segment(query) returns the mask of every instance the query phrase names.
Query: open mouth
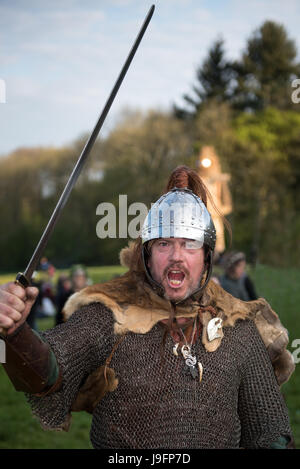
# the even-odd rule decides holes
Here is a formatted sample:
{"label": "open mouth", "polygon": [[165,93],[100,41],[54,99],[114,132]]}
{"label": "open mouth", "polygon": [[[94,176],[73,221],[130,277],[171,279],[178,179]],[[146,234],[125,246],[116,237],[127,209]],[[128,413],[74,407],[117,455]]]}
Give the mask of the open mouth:
{"label": "open mouth", "polygon": [[167,274],[167,278],[169,286],[173,288],[179,288],[183,285],[185,277],[185,273],[180,270],[178,270],[172,269],[174,270],[169,270]]}

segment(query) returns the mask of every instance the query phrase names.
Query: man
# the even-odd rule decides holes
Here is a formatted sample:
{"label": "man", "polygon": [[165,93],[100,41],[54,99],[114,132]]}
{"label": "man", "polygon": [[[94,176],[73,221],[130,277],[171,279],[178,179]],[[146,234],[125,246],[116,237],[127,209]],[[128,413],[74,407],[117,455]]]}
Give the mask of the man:
{"label": "man", "polygon": [[258,297],[256,293],[254,285],[251,279],[246,273],[246,257],[244,253],[240,252],[236,252],[230,254],[225,261],[224,269],[225,271],[224,275],[221,276],[220,280],[220,284],[222,288],[232,295],[244,301],[256,300]]}
{"label": "man", "polygon": [[55,301],[57,311],[55,319],[55,326],[64,322],[63,317],[62,311],[65,304],[67,300],[73,293],[77,292],[86,287],[89,283],[88,275],[83,265],[73,265],[70,271],[70,277],[65,275],[61,275],[58,281],[57,286],[57,291]]}
{"label": "man", "polygon": [[293,370],[290,353],[286,351],[287,335],[277,316],[263,299],[248,303],[233,298],[210,280],[215,234],[213,223],[206,207],[206,191],[197,174],[186,167],[179,167],[172,174],[165,194],[151,208],[143,226],[142,237],[122,252],[120,260],[130,268],[126,274],[109,282],[88,287],[70,297],[64,311],[66,323],[44,333],[41,340],[26,326],[20,326],[32,304],[34,292],[30,287],[25,292],[18,286],[11,284],[1,287],[0,326],[6,330],[7,360],[6,369],[16,388],[25,392],[35,414],[45,428],[68,429],[71,411],[87,410],[92,413],[91,441],[95,448],[257,448],[286,447],[292,439],[287,410],[279,390],[279,384],[288,379]]}

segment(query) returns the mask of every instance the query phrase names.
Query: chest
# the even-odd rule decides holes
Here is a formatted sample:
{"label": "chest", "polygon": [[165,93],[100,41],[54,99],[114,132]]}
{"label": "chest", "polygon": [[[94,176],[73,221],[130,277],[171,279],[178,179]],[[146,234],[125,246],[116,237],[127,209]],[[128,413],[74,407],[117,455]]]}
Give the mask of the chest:
{"label": "chest", "polygon": [[164,330],[160,325],[156,325],[149,333],[145,334],[128,333],[114,352],[110,365],[114,370],[119,381],[117,392],[129,398],[137,399],[141,402],[145,399],[151,399],[156,401],[163,401],[168,399],[193,402],[193,405],[198,405],[201,401],[212,402],[220,402],[220,396],[229,395],[229,400],[236,401],[240,379],[240,363],[242,358],[231,342],[226,332],[219,348],[214,352],[207,352],[200,339],[190,348],[190,361],[184,355],[178,346],[176,355],[174,351],[174,341],[170,335],[164,336]]}

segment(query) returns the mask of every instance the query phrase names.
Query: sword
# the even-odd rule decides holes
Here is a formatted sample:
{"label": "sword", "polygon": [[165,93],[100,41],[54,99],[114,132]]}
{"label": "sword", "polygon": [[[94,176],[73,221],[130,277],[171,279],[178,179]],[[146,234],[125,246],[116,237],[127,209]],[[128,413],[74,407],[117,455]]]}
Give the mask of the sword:
{"label": "sword", "polygon": [[122,82],[125,76],[144,34],[152,17],[155,7],[156,6],[152,5],[147,15],[120,73],[103,109],[94,128],[81,153],[75,166],[63,191],[57,204],[45,229],[25,270],[24,273],[18,273],[14,282],[25,288],[30,285],[32,276],[41,258],[43,252],[47,245],[51,234],[75,184],[85,163],[103,124]]}

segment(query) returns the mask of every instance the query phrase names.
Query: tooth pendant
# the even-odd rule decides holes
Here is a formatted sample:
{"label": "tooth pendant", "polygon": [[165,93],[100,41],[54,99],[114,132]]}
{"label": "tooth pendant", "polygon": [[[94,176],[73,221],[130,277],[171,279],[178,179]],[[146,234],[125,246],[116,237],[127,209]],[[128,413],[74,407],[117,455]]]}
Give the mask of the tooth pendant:
{"label": "tooth pendant", "polygon": [[178,356],[178,351],[177,351],[179,344],[180,343],[176,343],[173,347],[173,354],[176,356]]}
{"label": "tooth pendant", "polygon": [[199,382],[203,381],[202,380],[203,372],[203,366],[200,361],[199,363],[198,361],[199,376]]}

